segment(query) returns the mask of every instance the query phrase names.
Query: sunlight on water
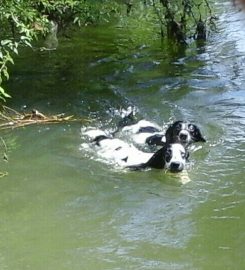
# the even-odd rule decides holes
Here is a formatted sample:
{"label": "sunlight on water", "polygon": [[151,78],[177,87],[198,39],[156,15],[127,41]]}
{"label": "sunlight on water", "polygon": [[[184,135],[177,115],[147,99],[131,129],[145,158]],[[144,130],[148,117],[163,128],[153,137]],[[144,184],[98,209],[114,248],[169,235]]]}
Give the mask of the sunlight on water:
{"label": "sunlight on water", "polygon": [[242,12],[240,12],[235,11],[227,15],[227,14],[220,17],[220,24],[223,25],[223,30],[229,41],[234,41],[236,45],[236,48],[239,53],[245,53],[245,49],[244,45],[245,41],[245,14]]}

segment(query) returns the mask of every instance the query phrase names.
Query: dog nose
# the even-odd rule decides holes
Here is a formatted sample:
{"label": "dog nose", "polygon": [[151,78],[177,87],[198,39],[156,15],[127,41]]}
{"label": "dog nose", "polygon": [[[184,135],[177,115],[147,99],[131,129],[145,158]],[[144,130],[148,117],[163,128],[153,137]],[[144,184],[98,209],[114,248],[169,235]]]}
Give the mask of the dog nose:
{"label": "dog nose", "polygon": [[170,171],[173,172],[179,172],[183,170],[184,168],[184,167],[183,163],[179,162],[172,162],[170,165]]}
{"label": "dog nose", "polygon": [[188,135],[186,134],[182,134],[184,133],[180,134],[179,136],[181,140],[186,141],[188,137]]}

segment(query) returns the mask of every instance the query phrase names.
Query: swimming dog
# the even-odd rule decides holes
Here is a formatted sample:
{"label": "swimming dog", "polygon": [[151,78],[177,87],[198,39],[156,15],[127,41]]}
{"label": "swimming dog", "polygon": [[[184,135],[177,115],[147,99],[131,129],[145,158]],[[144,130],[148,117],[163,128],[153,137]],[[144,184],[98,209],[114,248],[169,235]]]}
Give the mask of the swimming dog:
{"label": "swimming dog", "polygon": [[[193,142],[207,142],[202,135],[200,130],[197,125],[186,121],[176,121],[168,126],[162,127],[152,122],[145,120],[136,121],[137,108],[133,106],[130,106],[126,109],[122,109],[119,113],[121,119],[118,123],[117,127],[113,135],[120,132],[128,134],[130,139],[137,144],[141,145],[164,146],[166,144],[179,143],[186,147],[190,146]],[[166,130],[166,132],[163,131]]]}
{"label": "swimming dog", "polygon": [[93,129],[84,132],[85,135],[89,137],[91,144],[91,146],[100,158],[102,158],[106,161],[112,162],[122,167],[132,169],[134,170],[150,168],[160,169],[164,169],[168,170],[172,172],[181,172],[185,167],[186,162],[188,158],[188,153],[186,149],[179,143],[167,143],[162,147],[153,153],[149,153],[141,151],[132,144],[130,144],[120,139],[111,137],[112,136],[108,135],[102,130]]}
{"label": "swimming dog", "polygon": [[145,142],[149,145],[164,145],[165,143],[169,144],[174,143],[179,143],[183,145],[183,146],[187,148],[189,146],[193,143],[198,142],[206,142],[206,141],[201,133],[199,128],[196,125],[186,121],[176,121],[167,128],[165,135],[161,133],[157,133],[150,135],[146,137]]}
{"label": "swimming dog", "polygon": [[122,127],[122,132],[131,133],[134,141],[139,144],[146,144],[150,145],[163,146],[166,144],[180,143],[185,147],[187,147],[193,143],[198,142],[206,142],[206,141],[201,133],[200,129],[195,124],[185,121],[177,121],[170,125],[164,134],[163,130],[159,126],[155,124],[145,120],[141,120],[137,123],[132,125]]}

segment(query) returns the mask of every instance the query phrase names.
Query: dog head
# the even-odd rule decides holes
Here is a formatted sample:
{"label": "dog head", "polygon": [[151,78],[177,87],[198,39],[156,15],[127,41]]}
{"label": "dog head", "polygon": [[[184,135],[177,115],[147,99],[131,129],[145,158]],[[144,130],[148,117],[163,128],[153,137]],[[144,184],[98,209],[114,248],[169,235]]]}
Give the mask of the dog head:
{"label": "dog head", "polygon": [[165,146],[158,150],[145,165],[144,167],[149,167],[159,169],[166,169],[172,172],[181,172],[185,167],[186,162],[188,159],[189,154],[188,153],[184,146],[179,143],[175,143],[171,144],[165,144]]}
{"label": "dog head", "polygon": [[172,172],[178,172],[182,171],[185,167],[186,162],[188,158],[188,153],[184,147],[180,144],[178,143],[174,143],[176,144],[172,144],[166,145],[166,146],[164,150],[164,156],[165,168]]}
{"label": "dog head", "polygon": [[195,125],[184,121],[177,121],[170,125],[166,132],[165,137],[166,135],[166,143],[179,143],[186,147],[187,146],[194,142],[206,142],[201,133],[199,128]]}

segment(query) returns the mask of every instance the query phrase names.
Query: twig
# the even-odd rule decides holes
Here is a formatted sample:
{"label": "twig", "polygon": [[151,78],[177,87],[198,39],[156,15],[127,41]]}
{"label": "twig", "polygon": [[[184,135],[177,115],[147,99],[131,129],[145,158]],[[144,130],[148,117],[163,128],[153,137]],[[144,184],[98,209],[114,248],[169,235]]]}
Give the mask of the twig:
{"label": "twig", "polygon": [[[60,114],[51,116],[47,116],[43,114],[36,110],[34,110],[29,114],[22,114],[8,107],[4,106],[3,107],[3,111],[4,109],[5,113],[0,113],[0,118],[2,118],[2,122],[0,125],[0,130],[12,128],[12,129],[15,128],[27,126],[35,124],[52,124],[64,122],[92,122],[90,121],[92,120],[83,118],[77,119],[72,115],[64,117],[63,114]],[[12,114],[13,115],[8,115],[8,114]]]}

